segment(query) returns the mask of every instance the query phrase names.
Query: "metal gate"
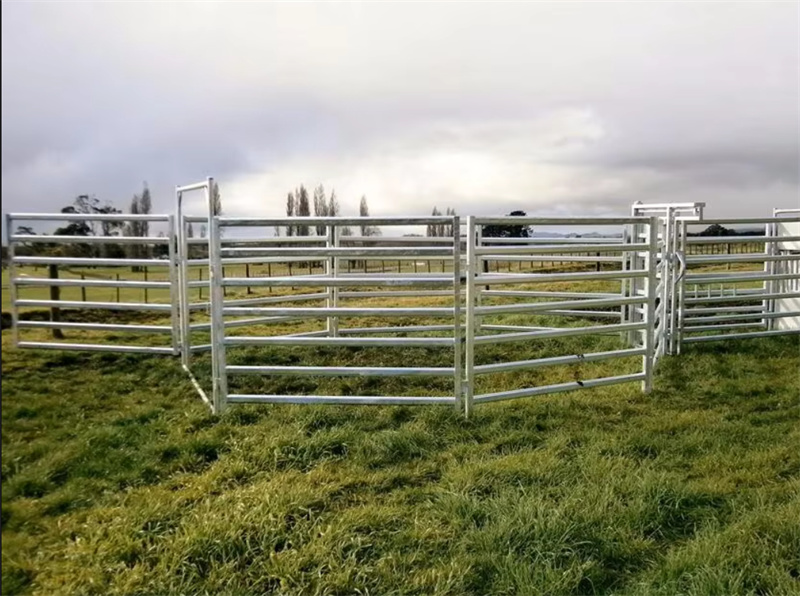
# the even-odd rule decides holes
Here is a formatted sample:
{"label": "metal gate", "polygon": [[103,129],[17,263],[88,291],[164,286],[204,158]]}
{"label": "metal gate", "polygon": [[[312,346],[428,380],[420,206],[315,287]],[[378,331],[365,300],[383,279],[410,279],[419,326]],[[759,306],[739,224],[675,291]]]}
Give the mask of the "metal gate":
{"label": "metal gate", "polygon": [[[460,404],[462,375],[460,226],[458,217],[385,218],[303,217],[267,219],[212,218],[210,239],[211,327],[214,409],[221,412],[228,403],[420,404]],[[348,395],[276,394],[236,391],[230,382],[250,376],[337,377],[441,377],[452,379],[452,389],[448,395]],[[319,366],[315,365],[231,364],[231,360],[248,348],[271,346],[299,347],[364,348],[379,347],[386,350],[413,347],[435,348],[453,353],[448,366]],[[342,304],[351,299],[402,299],[411,297],[434,297],[445,300],[444,306],[406,307],[397,305],[349,307]],[[401,227],[422,228],[433,226],[450,231],[448,236],[435,238],[376,235],[379,227],[389,230]],[[349,320],[366,318],[388,319],[439,319],[442,323],[380,326],[349,326]],[[274,290],[282,295],[255,298],[252,303],[225,299],[225,291],[247,288]],[[267,239],[256,231],[277,226],[296,231],[300,235]],[[398,262],[398,272],[369,269],[369,259]],[[342,265],[349,260],[363,265],[363,272],[345,272]],[[241,266],[260,266],[262,275],[242,276]],[[342,230],[355,225],[363,231],[361,236],[342,236]],[[286,323],[302,322],[311,324],[292,332],[285,330]],[[442,272],[425,271],[425,264],[440,263]],[[263,265],[274,267],[276,275],[264,275]],[[292,275],[288,268],[293,262],[303,273]],[[232,232],[225,245],[221,240],[222,230]],[[322,234],[314,238],[307,236],[310,226]],[[239,326],[248,326],[248,335],[236,334]],[[238,275],[230,274],[239,266]],[[414,266],[402,268],[404,262]]]}
{"label": "metal gate", "polygon": [[[138,215],[78,213],[39,214],[17,213],[5,215],[9,246],[8,270],[13,340],[15,345],[22,348],[148,353],[177,355],[180,349],[178,332],[177,259],[174,238],[174,217],[167,215]],[[54,232],[37,233],[33,228],[51,227],[57,223],[68,224]],[[149,225],[162,228],[159,235],[151,235]],[[42,288],[48,288],[47,299],[41,296]],[[108,320],[107,312],[117,313],[113,320]],[[148,338],[146,342],[137,341],[136,336]],[[61,292],[70,292],[66,299]]]}
{"label": "metal gate", "polygon": [[[476,404],[634,381],[640,381],[645,392],[652,387],[653,362],[656,345],[654,330],[656,296],[657,222],[656,218],[540,218],[518,217],[485,218],[467,217],[465,393],[464,403],[466,415]],[[528,385],[500,391],[481,391],[479,385],[483,378],[490,387],[493,375],[515,371],[530,371],[549,367],[573,367],[574,381]],[[626,374],[583,377],[582,367],[588,363],[639,358],[641,363]],[[540,357],[509,361],[506,354],[495,353],[482,356],[478,353],[482,348],[514,342],[518,351],[526,344],[534,350],[540,349]],[[560,345],[559,338],[590,338],[598,335],[617,339],[598,348]],[[533,233],[524,238],[491,236],[518,226],[533,227]],[[563,287],[557,290],[543,290],[536,285],[543,282],[558,283]],[[530,271],[511,272],[513,263],[530,263]],[[502,317],[516,316],[515,324],[502,323]],[[597,227],[611,230],[604,235],[598,235]],[[499,271],[500,263],[508,264],[508,272]],[[548,232],[537,232],[538,227],[551,228]],[[497,271],[492,273],[490,263],[497,263]],[[587,226],[585,235],[576,232]],[[546,266],[549,271],[533,272]]]}
{"label": "metal gate", "polygon": [[[684,254],[687,269],[677,289],[679,303],[678,344],[781,335],[797,332],[794,326],[800,313],[796,300],[800,297],[798,268],[800,232],[798,228],[800,217],[789,214],[776,218],[724,219],[706,219],[699,222],[680,221],[680,253]],[[731,236],[704,236],[691,233],[699,226],[749,226],[750,232]]]}

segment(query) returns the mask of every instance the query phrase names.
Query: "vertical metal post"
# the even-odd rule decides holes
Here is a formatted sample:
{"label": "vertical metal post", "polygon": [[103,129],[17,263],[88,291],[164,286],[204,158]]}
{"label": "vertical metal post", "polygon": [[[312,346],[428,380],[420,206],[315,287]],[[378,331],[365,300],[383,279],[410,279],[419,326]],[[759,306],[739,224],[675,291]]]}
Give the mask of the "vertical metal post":
{"label": "vertical metal post", "polygon": [[[620,325],[629,322],[630,313],[630,305],[624,304],[620,306]],[[626,277],[622,277],[621,282],[621,297],[625,298],[630,296],[630,280]],[[622,261],[621,264],[621,269],[623,273],[629,270],[629,263],[631,256],[629,251],[624,250],[621,254]],[[631,243],[630,236],[630,226],[626,224],[623,228],[623,245]],[[620,334],[620,339],[630,345],[629,336],[629,332],[622,331]]]}
{"label": "vertical metal post", "polygon": [[180,332],[180,342],[181,362],[183,366],[188,368],[191,356],[190,320],[189,297],[188,260],[189,256],[186,229],[186,223],[183,213],[182,194],[176,186],[176,211],[175,216],[176,232],[175,241],[177,248],[178,272],[178,289]]}
{"label": "vertical metal post", "polygon": [[464,410],[463,402],[462,381],[463,370],[462,359],[463,354],[461,320],[461,249],[460,220],[459,216],[453,216],[453,282],[454,292],[453,301],[454,314],[453,318],[454,332],[454,385],[455,405],[456,411]]}
{"label": "vertical metal post", "polygon": [[647,267],[648,275],[645,288],[647,300],[645,315],[644,346],[645,352],[643,359],[645,378],[642,383],[642,391],[648,393],[652,390],[654,361],[654,319],[657,278],[656,264],[658,247],[657,243],[658,237],[658,217],[651,217],[649,225],[649,250],[647,260]]}
{"label": "vertical metal post", "polygon": [[[330,222],[326,227],[326,247],[329,252],[327,257],[324,262],[324,272],[327,278],[331,278],[334,267],[333,262],[334,258],[331,251],[334,245],[334,225]],[[326,308],[333,308],[333,285],[328,285],[326,289]],[[333,317],[329,314],[326,320],[326,331],[328,337],[333,337]]]}
{"label": "vertical metal post", "polygon": [[[686,291],[685,280],[685,270],[678,281],[677,296],[677,307],[675,315],[675,322],[674,327],[675,331],[674,354],[680,354],[683,334],[682,330],[683,324]],[[687,225],[685,221],[680,221],[680,244],[678,250],[684,255],[686,254],[687,242]]]}
{"label": "vertical metal post", "polygon": [[[483,230],[483,226],[475,226],[474,235],[474,244],[478,247],[483,247],[483,238],[482,234]],[[482,305],[482,296],[483,286],[478,285],[474,287],[475,295],[475,305],[479,307]],[[475,328],[477,335],[481,335],[481,330],[482,322],[481,317],[476,317],[475,324]],[[475,266],[475,275],[480,271],[488,271],[488,267],[477,267],[477,263]],[[488,263],[488,261],[484,261],[484,263]]]}
{"label": "vertical metal post", "polygon": [[[768,222],[765,226],[765,238],[769,239],[777,236],[777,225]],[[775,312],[777,303],[776,299],[769,299],[764,302],[764,307],[765,314],[770,314]],[[767,275],[771,276],[776,274],[775,261],[765,259],[764,270]],[[764,282],[763,287],[765,292],[770,294],[778,291],[775,281],[769,279]],[[776,254],[777,242],[765,242],[765,252],[767,256],[772,256]],[[766,330],[773,331],[775,324],[775,319],[771,317],[767,317],[762,321],[766,326]]]}
{"label": "vertical metal post", "polygon": [[212,358],[212,381],[213,385],[212,400],[212,409],[215,414],[223,414],[227,401],[227,386],[225,344],[225,333],[223,317],[223,309],[224,303],[222,274],[219,217],[214,214],[211,193],[213,178],[208,178],[206,194],[209,216],[209,274],[210,296],[211,334]]}
{"label": "vertical metal post", "polygon": [[12,338],[14,347],[18,347],[19,341],[18,316],[17,295],[15,259],[15,242],[11,239],[13,232],[13,221],[10,214],[5,214],[5,221],[6,231],[8,242],[8,266],[9,288],[11,307],[12,329]]}
{"label": "vertical metal post", "polygon": [[[330,223],[327,230],[328,234],[326,243],[329,248],[337,249],[340,245],[340,237],[341,229],[334,223]],[[340,257],[335,255],[329,257],[326,269],[326,273],[329,277],[336,278],[339,276],[340,262]],[[327,290],[328,294],[327,302],[329,307],[338,308],[339,300],[339,288],[335,286],[328,286]],[[327,332],[329,337],[338,337],[339,333],[339,320],[338,316],[328,318]]]}
{"label": "vertical metal post", "polygon": [[476,323],[474,310],[476,301],[475,288],[475,275],[478,270],[475,259],[476,235],[474,216],[467,216],[466,244],[467,254],[465,278],[466,277],[466,316],[465,327],[465,371],[463,391],[464,395],[464,415],[468,418],[472,412],[474,389],[474,360]]}
{"label": "vertical metal post", "polygon": [[660,306],[661,316],[659,328],[660,342],[660,354],[667,353],[672,332],[671,321],[670,295],[672,287],[674,267],[673,268],[674,249],[672,240],[673,236],[674,214],[674,208],[670,206],[666,210],[663,231],[661,254],[662,265],[660,269],[662,273],[662,293]]}
{"label": "vertical metal post", "polygon": [[172,343],[173,355],[177,355],[180,351],[180,302],[179,298],[180,290],[177,255],[176,256],[177,238],[175,220],[175,215],[168,215],[168,232],[167,236],[169,240],[168,248],[169,268],[169,294],[171,307]]}

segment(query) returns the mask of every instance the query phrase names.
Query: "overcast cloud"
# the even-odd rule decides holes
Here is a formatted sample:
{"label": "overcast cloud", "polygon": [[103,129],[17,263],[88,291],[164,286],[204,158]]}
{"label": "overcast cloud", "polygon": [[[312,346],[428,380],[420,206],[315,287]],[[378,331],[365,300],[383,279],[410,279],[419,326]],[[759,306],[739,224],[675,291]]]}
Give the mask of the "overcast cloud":
{"label": "overcast cloud", "polygon": [[226,214],[282,215],[286,193],[301,183],[335,188],[345,214],[356,214],[360,195],[366,194],[374,215],[425,214],[435,205],[473,214],[495,214],[521,208],[532,214],[626,214],[632,201],[707,201],[709,212],[721,216],[765,216],[775,207],[798,206],[800,29],[797,3],[375,3],[371,4],[223,3],[7,3],[2,3],[2,198],[5,211],[54,211],[85,192],[124,208],[145,179],[153,192],[155,212],[172,210],[172,188],[212,175],[219,180]]}

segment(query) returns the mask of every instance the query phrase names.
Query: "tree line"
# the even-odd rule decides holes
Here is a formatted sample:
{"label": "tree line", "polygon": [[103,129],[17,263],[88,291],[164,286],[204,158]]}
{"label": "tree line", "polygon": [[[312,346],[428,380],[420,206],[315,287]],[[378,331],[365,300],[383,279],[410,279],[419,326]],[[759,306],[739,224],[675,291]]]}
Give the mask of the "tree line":
{"label": "tree line", "polygon": [[[287,217],[310,217],[312,204],[314,217],[336,217],[341,215],[340,205],[335,190],[331,191],[330,197],[326,197],[324,186],[320,184],[314,189],[311,201],[306,187],[302,185],[287,194],[285,211]],[[275,232],[276,236],[284,235],[288,237],[299,236],[299,237],[313,235],[322,236],[326,234],[326,225],[311,226],[299,223],[283,226],[275,226]],[[360,235],[364,237],[381,236],[381,230],[376,226],[365,224],[359,226]],[[359,206],[359,217],[370,217],[369,209],[366,197],[362,195]],[[348,226],[341,226],[340,231],[340,236],[353,236],[352,229]]]}

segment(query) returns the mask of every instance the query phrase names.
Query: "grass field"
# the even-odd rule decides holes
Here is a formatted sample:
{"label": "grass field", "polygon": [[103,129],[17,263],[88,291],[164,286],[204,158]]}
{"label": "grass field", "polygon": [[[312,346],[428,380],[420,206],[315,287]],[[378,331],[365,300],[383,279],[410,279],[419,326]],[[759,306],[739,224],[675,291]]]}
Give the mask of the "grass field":
{"label": "grass field", "polygon": [[[4,594],[604,594],[800,594],[800,340],[790,337],[691,346],[681,357],[662,360],[653,394],[643,395],[635,383],[479,407],[468,422],[447,407],[379,407],[269,406],[231,407],[222,418],[209,415],[174,358],[131,355],[15,351],[3,331],[2,568]],[[242,350],[235,361],[339,363],[434,366],[447,356],[422,350],[287,350],[281,353],[268,349]],[[419,380],[399,386],[374,384],[376,379],[326,379],[319,385],[289,377],[270,380],[246,379],[258,391],[391,392],[447,394],[450,383]],[[522,383],[552,382],[573,372],[566,368],[528,378],[518,375],[492,376],[493,390]],[[593,363],[597,374],[623,374],[618,363]],[[519,345],[510,344],[514,359],[526,357]]]}

